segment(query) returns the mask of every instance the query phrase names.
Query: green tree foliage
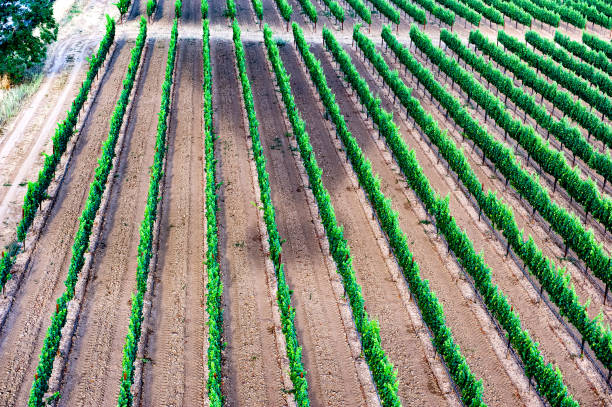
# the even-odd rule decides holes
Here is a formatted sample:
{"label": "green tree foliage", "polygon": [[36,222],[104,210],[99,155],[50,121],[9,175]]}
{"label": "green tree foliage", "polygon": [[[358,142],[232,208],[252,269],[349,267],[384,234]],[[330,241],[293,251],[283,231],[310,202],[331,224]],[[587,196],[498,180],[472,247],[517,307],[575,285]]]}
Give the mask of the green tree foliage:
{"label": "green tree foliage", "polygon": [[11,81],[18,82],[24,79],[28,70],[35,66],[42,64],[46,60],[47,45],[56,40],[58,27],[53,17],[53,0],[4,0],[0,8],[0,75],[7,75]]}
{"label": "green tree foliage", "polygon": [[[252,0],[251,2],[253,6],[255,13],[257,17],[260,22],[260,24],[263,19],[263,5],[261,0]],[[316,23],[316,8],[315,10],[313,5],[315,20]],[[309,0],[300,0],[300,2],[305,1],[311,4],[312,7],[312,5]],[[310,14],[307,13],[310,18]]]}
{"label": "green tree foliage", "polygon": [[471,7],[471,5],[467,5],[457,0],[436,0],[441,4],[453,11],[456,14],[460,16],[470,23],[479,27],[482,16]]}
{"label": "green tree foliage", "polygon": [[343,24],[345,19],[344,10],[340,4],[337,1],[333,0],[323,0],[323,1],[330,10],[331,14],[335,17],[337,21]]}
{"label": "green tree foliage", "polygon": [[[411,33],[411,37],[417,46],[456,83],[465,91],[469,92],[469,96],[490,115],[500,128],[504,129],[506,135],[515,139],[543,170],[550,174],[564,187],[568,194],[582,204],[586,212],[591,214],[605,226],[612,223],[612,203],[609,198],[600,194],[593,180],[589,178],[583,181],[577,168],[571,168],[560,151],[551,148],[545,140],[530,126],[526,126],[519,120],[513,118],[503,103],[474,78],[474,76],[461,67],[456,60],[445,55],[443,50],[432,45],[428,37],[413,29]],[[612,272],[604,256],[595,262],[593,270],[598,277],[606,283],[612,282]],[[583,253],[585,259],[593,258],[593,253]],[[539,205],[532,202],[532,206],[535,210]],[[541,205],[540,212],[545,219],[547,214],[541,211]],[[576,225],[584,230],[579,221]],[[562,230],[558,233],[563,236]],[[568,239],[569,235],[563,238]]]}
{"label": "green tree foliage", "polygon": [[591,6],[595,7],[595,9],[609,17],[612,17],[612,4],[609,4],[611,3],[600,0],[582,0],[582,1]]}
{"label": "green tree foliage", "polygon": [[584,29],[586,25],[586,18],[579,12],[570,7],[567,6],[558,1],[552,0],[532,0],[532,2],[541,7],[549,10],[559,15],[560,19],[579,28]]}
{"label": "green tree foliage", "polygon": [[[515,187],[549,223],[554,231],[562,237],[567,247],[571,247],[600,280],[608,283],[612,281],[612,271],[610,267],[610,258],[604,252],[601,245],[595,240],[592,231],[587,231],[574,216],[570,215],[567,211],[555,204],[540,186],[529,181],[527,175],[522,176],[522,172],[504,174],[507,179],[516,179]],[[512,58],[478,31],[471,31],[469,41],[498,63],[511,70],[520,64],[517,57]],[[491,159],[493,163],[504,155],[496,151],[492,151]],[[529,79],[525,79],[515,71],[516,76],[531,87]],[[501,163],[495,165],[503,172],[503,167],[511,168]],[[488,147],[487,150],[498,150]],[[524,179],[520,180],[519,174]]]}
{"label": "green tree foliage", "polygon": [[235,18],[236,16],[236,8],[235,1],[233,0],[226,0],[226,4],[227,8],[225,12],[225,16],[231,19]]}
{"label": "green tree foliage", "polygon": [[207,19],[208,13],[208,8],[209,8],[208,4],[208,0],[201,0],[201,14],[202,20],[203,20]]}
{"label": "green tree foliage", "polygon": [[534,3],[530,0],[513,0],[513,3],[524,10],[531,15],[535,19],[547,24],[557,27],[559,26],[560,19],[559,15],[544,8],[540,7]]}
{"label": "green tree foliage", "polygon": [[120,14],[120,19],[122,20],[124,16],[128,13],[130,5],[131,5],[131,0],[118,0],[118,2],[117,3],[113,3],[117,8]]}
{"label": "green tree foliage", "polygon": [[493,7],[486,5],[483,1],[479,0],[459,0],[464,4],[468,5],[475,10],[492,22],[500,25],[504,25],[504,18],[501,12],[497,10]]}
{"label": "green tree foliage", "polygon": [[288,2],[287,0],[275,0],[276,3],[282,17],[287,23],[287,26],[291,18],[291,16],[293,12],[293,10],[291,6]]}
{"label": "green tree foliage", "polygon": [[612,17],[609,16],[601,12],[599,12],[597,8],[586,3],[582,1],[576,1],[570,0],[563,3],[568,6],[582,14],[588,20],[595,24],[599,25],[607,29],[612,28]]}
{"label": "green tree foliage", "polygon": [[157,4],[156,0],[148,0],[147,4],[147,8],[146,12],[148,17],[151,18],[152,16],[155,12],[157,5]]}
{"label": "green tree foliage", "polygon": [[318,18],[316,8],[310,0],[299,0],[299,2],[304,12],[308,17],[312,23],[316,25]]}
{"label": "green tree foliage", "polygon": [[493,7],[517,23],[530,27],[532,19],[530,15],[517,6],[512,2],[507,1],[503,0],[483,0],[486,4]]}
{"label": "green tree foliage", "polygon": [[[370,0],[370,1],[378,11],[385,17],[393,23],[397,25],[400,21],[400,15],[397,9],[390,4],[387,0]],[[370,24],[370,22],[367,23]]]}
{"label": "green tree foliage", "polygon": [[582,39],[583,43],[590,47],[592,49],[596,51],[603,52],[609,59],[612,63],[612,42],[603,40],[596,36],[585,31],[582,34]]}
{"label": "green tree foliage", "polygon": [[450,26],[454,25],[455,19],[455,13],[441,6],[433,0],[414,0],[414,2],[422,6],[425,10],[429,11],[432,15],[442,22]]}
{"label": "green tree foliage", "polygon": [[425,25],[427,21],[426,20],[426,12],[420,7],[416,5],[410,0],[392,0],[392,2],[409,16],[416,22],[420,24]]}
{"label": "green tree foliage", "polygon": [[604,122],[581,103],[575,100],[569,92],[560,89],[539,74],[515,55],[506,52],[494,43],[490,41],[479,31],[472,31],[468,40],[484,53],[489,56],[498,64],[515,75],[521,82],[535,90],[540,96],[541,100],[545,98],[569,117],[573,119],[589,132],[588,139],[592,135],[612,149],[612,128]]}
{"label": "green tree foliage", "polygon": [[210,53],[210,39],[209,22],[207,18],[203,22],[203,91],[204,137],[206,176],[205,198],[207,234],[207,244],[206,265],[208,277],[207,286],[207,306],[209,334],[209,346],[207,352],[208,378],[207,383],[208,396],[211,407],[223,407],[223,397],[221,389],[221,370],[223,343],[223,314],[222,305],[223,287],[218,260],[218,237],[217,214],[218,209],[217,194],[218,189],[215,153],[215,135],[213,131],[212,80]]}
{"label": "green tree foliage", "polygon": [[484,77],[502,93],[526,113],[533,117],[536,123],[559,140],[563,146],[569,148],[575,156],[581,157],[586,164],[604,177],[604,184],[606,179],[612,179],[612,159],[609,154],[602,154],[587,141],[577,127],[572,126],[564,119],[556,120],[536,98],[515,85],[513,80],[489,63],[464,46],[456,37],[444,29],[441,33],[441,40],[470,66]]}
{"label": "green tree foliage", "polygon": [[556,30],[554,38],[555,42],[583,61],[590,64],[595,67],[612,76],[612,63],[602,51],[595,51],[580,42],[572,40],[567,36]]}
{"label": "green tree foliage", "polygon": [[610,76],[575,58],[565,50],[556,46],[554,42],[543,37],[534,31],[528,31],[525,35],[525,41],[544,54],[549,56],[555,61],[559,63],[564,67],[573,72],[604,92],[609,96],[612,96],[612,80]]}
{"label": "green tree foliage", "polygon": [[[570,166],[561,152],[550,147],[546,141],[530,126],[524,125],[520,120],[513,118],[502,102],[483,86],[468,72],[461,68],[454,59],[446,57],[441,49],[431,46],[428,38],[417,36],[419,40],[419,46],[426,50],[432,61],[443,69],[465,92],[469,92],[470,97],[483,108],[492,119],[504,130],[505,134],[516,140],[529,155],[538,163],[542,170],[551,175],[567,192],[573,198],[582,205],[587,213],[591,213],[606,229],[612,229],[612,201],[600,193],[593,180],[589,177],[583,181],[579,170]],[[504,32],[499,31],[498,35]]]}
{"label": "green tree foliage", "polygon": [[550,59],[545,58],[527,47],[524,43],[500,30],[497,37],[499,42],[509,51],[511,51],[529,64],[540,71],[551,79],[581,98],[612,121],[612,99],[604,93],[595,88],[591,87],[586,80],[580,78],[575,74],[557,64]]}
{"label": "green tree foliage", "polygon": [[370,9],[366,6],[363,0],[346,0],[346,2],[350,5],[360,18],[368,24],[371,24],[371,13]]}

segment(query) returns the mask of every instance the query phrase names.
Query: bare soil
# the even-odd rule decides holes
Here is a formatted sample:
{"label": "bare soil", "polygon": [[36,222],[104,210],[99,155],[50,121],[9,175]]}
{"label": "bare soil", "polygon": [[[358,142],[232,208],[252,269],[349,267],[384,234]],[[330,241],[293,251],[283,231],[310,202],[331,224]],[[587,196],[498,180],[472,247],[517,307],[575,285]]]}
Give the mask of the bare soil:
{"label": "bare soil", "polygon": [[142,405],[203,405],[205,382],[203,371],[204,336],[206,324],[204,291],[205,287],[204,246],[205,232],[203,145],[202,123],[203,117],[202,68],[201,41],[191,40],[179,40],[175,75],[176,83],[169,123],[167,161],[161,216],[158,259],[154,272],[154,284],[151,314],[143,373]]}
{"label": "bare soil", "polygon": [[265,271],[265,257],[260,238],[255,201],[255,191],[249,173],[249,151],[245,142],[247,131],[243,124],[242,107],[238,95],[240,84],[235,74],[233,44],[228,41],[215,41],[212,47],[214,126],[218,139],[216,143],[216,157],[218,161],[218,182],[223,182],[219,192],[219,247],[221,271],[224,285],[224,337],[227,343],[224,353],[224,390],[228,405],[281,406],[284,402],[280,360],[281,356],[275,339],[272,309],[275,299],[269,294]]}

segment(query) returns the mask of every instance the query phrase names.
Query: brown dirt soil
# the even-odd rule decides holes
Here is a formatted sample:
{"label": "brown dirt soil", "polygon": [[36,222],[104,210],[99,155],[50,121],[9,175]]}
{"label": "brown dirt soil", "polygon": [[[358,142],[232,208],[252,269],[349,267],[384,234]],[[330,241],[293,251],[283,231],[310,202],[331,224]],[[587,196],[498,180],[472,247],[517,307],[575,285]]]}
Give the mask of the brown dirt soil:
{"label": "brown dirt soil", "polygon": [[[54,15],[59,25],[57,41],[50,44],[47,51],[47,60],[43,68],[44,77],[39,87],[33,95],[21,104],[21,112],[0,129],[0,247],[4,247],[15,239],[17,224],[21,218],[21,207],[27,187],[26,182],[35,180],[43,163],[43,152],[50,153],[52,148],[51,138],[59,121],[63,120],[85,77],[88,66],[86,58],[97,50],[98,43],[105,31],[105,12],[117,7],[104,0],[68,0],[54,2]],[[66,15],[72,5],[77,7],[78,13]],[[105,72],[103,67],[99,73]]]}
{"label": "brown dirt soil", "polygon": [[140,224],[143,216],[149,184],[149,168],[153,160],[154,137],[157,123],[153,118],[159,110],[168,45],[162,41],[157,41],[149,47],[143,60],[141,80],[137,87],[133,110],[128,122],[125,146],[119,159],[119,166],[112,190],[99,248],[94,252],[93,275],[89,283],[63,380],[60,404],[68,406],[87,405],[116,405],[121,373],[121,359],[131,311],[131,296],[135,289],[135,275]]}
{"label": "brown dirt soil", "polygon": [[[259,21],[256,16],[253,8],[251,0],[235,0],[237,18],[239,25],[240,23],[241,30],[246,30],[253,31],[258,30],[259,25],[258,24]],[[264,14],[264,21],[266,18]]]}
{"label": "brown dirt soil", "polygon": [[144,364],[143,373],[142,405],[203,405],[205,382],[204,372],[205,300],[204,296],[205,284],[204,249],[205,229],[202,117],[203,106],[202,80],[202,43],[196,40],[179,40],[175,76],[176,83],[173,98],[168,131],[167,167],[165,173],[165,186],[161,211],[158,261],[154,271],[154,283],[149,333],[145,352],[148,362]]}
{"label": "brown dirt soil", "polygon": [[360,145],[365,155],[371,161],[373,172],[379,175],[383,193],[392,200],[393,208],[398,212],[401,228],[407,235],[410,248],[420,267],[421,275],[429,280],[431,288],[443,305],[447,323],[476,377],[483,379],[484,391],[484,401],[490,405],[508,405],[521,402],[518,392],[504,366],[499,359],[493,346],[469,303],[475,300],[464,297],[455,278],[448,270],[453,261],[444,252],[440,253],[433,242],[440,241],[431,225],[422,224],[418,212],[406,198],[398,175],[388,166],[370,134],[370,124],[363,121],[358,109],[349,96],[341,80],[320,47],[316,46],[312,49],[320,59],[329,84],[346,119],[349,129]]}
{"label": "brown dirt soil", "polygon": [[[537,296],[531,287],[521,284],[517,276],[521,276],[521,272],[513,261],[505,258],[504,247],[494,238],[483,222],[477,222],[477,213],[473,210],[468,211],[467,200],[459,189],[451,188],[445,181],[445,169],[440,165],[435,165],[436,159],[432,152],[426,153],[421,146],[412,140],[418,140],[419,134],[415,131],[410,132],[404,121],[396,120],[402,130],[402,134],[412,136],[409,145],[415,149],[416,155],[433,187],[442,196],[450,194],[450,210],[458,224],[469,236],[477,252],[483,251],[485,263],[491,268],[493,280],[506,295],[520,316],[523,328],[528,329],[534,341],[540,342],[540,349],[545,359],[561,369],[565,379],[564,381],[580,403],[586,405],[603,405],[603,394],[597,394],[576,361],[575,349],[568,353],[556,332],[559,328],[557,320],[544,303],[536,303]],[[371,70],[367,70],[355,53],[351,50],[353,60],[369,83],[371,88],[378,85],[372,79]],[[382,90],[383,105],[387,109],[393,109],[392,98],[383,96],[388,94]],[[399,112],[396,108],[394,117],[400,117]],[[441,122],[445,118],[440,115],[437,119]],[[557,352],[559,345],[564,352]],[[433,111],[429,105],[427,111]]]}
{"label": "brown dirt soil", "polygon": [[[280,15],[280,11],[277,6],[275,0],[262,0],[264,20],[270,26],[275,28],[276,31],[281,31],[281,27],[286,28],[286,24]],[[297,11],[294,9],[294,13]]]}
{"label": "brown dirt soil", "polygon": [[279,406],[284,405],[284,400],[279,350],[275,341],[272,309],[275,299],[269,294],[265,271],[265,254],[262,248],[257,218],[257,210],[252,204],[255,200],[255,193],[250,176],[248,148],[244,140],[247,136],[243,122],[242,107],[238,95],[240,84],[235,74],[233,44],[228,41],[217,41],[212,45],[213,87],[213,98],[215,129],[217,136],[216,157],[218,161],[218,181],[223,183],[219,191],[219,247],[221,271],[224,285],[224,338],[227,344],[224,354],[224,392],[227,396],[228,405]]}
{"label": "brown dirt soil", "polygon": [[[52,153],[52,137],[59,121],[63,120],[71,104],[79,89],[79,85],[85,78],[88,66],[83,59],[94,51],[95,44],[91,39],[83,38],[80,43],[66,42],[57,47],[53,56],[55,61],[54,66],[63,64],[57,72],[49,72],[47,77],[42,81],[39,90],[25,103],[22,112],[13,119],[11,124],[0,129],[0,220],[0,247],[4,247],[16,238],[16,226],[21,218],[21,208],[27,188],[27,182],[36,179],[44,161],[43,152]],[[75,47],[80,47],[79,51],[75,52]]]}
{"label": "brown dirt soil", "polygon": [[[202,57],[200,0],[184,0],[181,24],[185,37],[179,41],[168,135],[167,165],[160,217],[158,256],[152,272],[152,312],[143,325],[143,381],[136,383],[137,405],[207,405],[206,248],[202,114]],[[211,0],[209,11],[212,33],[213,98],[219,190],[219,258],[224,287],[223,390],[228,405],[285,406],[288,400],[285,350],[278,323],[273,274],[266,270],[265,238],[258,213],[249,142],[240,90],[225,0]],[[279,230],[284,239],[283,261],[296,312],[296,325],[313,406],[369,406],[371,383],[355,345],[354,327],[347,324],[347,311],[314,209],[304,186],[298,154],[293,148],[267,59],[250,0],[236,0],[259,124]],[[149,33],[155,43],[143,57],[143,75],[136,86],[137,97],[127,121],[126,147],[122,150],[92,268],[67,363],[63,374],[60,405],[115,405],[134,285],[139,228],[147,195],[170,26],[174,13],[174,1],[160,0]],[[349,50],[353,25],[361,21],[343,0],[346,18],[343,31],[320,0],[313,1],[320,17],[315,32],[297,0],[291,0],[293,19],[299,23],[317,55],[349,126],[380,179],[383,192],[392,202],[422,273],[443,305],[447,323],[476,377],[483,380],[485,402],[491,406],[540,405],[518,364],[505,354],[505,344],[431,225],[425,223],[426,216],[373,129],[320,45],[322,27],[326,24]],[[118,26],[118,45],[102,75],[100,92],[93,102],[47,222],[34,246],[10,312],[0,330],[0,405],[25,405],[56,298],[62,294],[78,221],[123,80],[140,15],[146,15],[146,0],[135,0],[127,22]],[[382,345],[398,371],[400,397],[405,405],[446,405],[452,398],[443,389],[449,386],[424,336],[389,257],[365,200],[335,143],[332,125],[326,122],[313,87],[290,44],[280,47],[297,103],[304,119],[340,224],[351,247],[357,279],[362,286],[367,312],[380,322]],[[351,50],[356,66],[387,108],[395,111],[396,122],[437,192],[450,195],[451,211],[492,270],[493,280],[504,291],[547,360],[560,368],[572,395],[584,406],[610,405],[600,379],[547,307],[536,301],[537,294],[505,251],[415,129],[398,108],[370,68]],[[480,181],[513,207],[518,225],[556,262],[563,254],[545,223],[532,217],[528,207],[470,147],[423,90],[412,92],[464,151]],[[35,175],[41,160],[23,160],[63,90],[69,93],[60,110],[64,113],[77,89],[66,85],[61,73],[36,114],[42,117],[28,126],[8,162],[0,164],[0,200],[5,195],[4,179],[13,179],[20,167],[29,167],[27,179]],[[594,299],[588,313],[593,317],[603,307],[601,296],[570,261],[561,262],[569,267],[580,300]],[[281,39],[292,41],[274,0],[263,0],[264,19]],[[380,31],[386,19],[375,13],[369,37],[380,45]],[[15,225],[0,218],[0,245],[10,241]],[[403,14],[397,37],[407,44],[411,19]],[[452,30],[465,41],[472,27],[459,18]],[[527,28],[508,23],[505,32],[522,39]],[[437,45],[440,27],[433,21],[424,28]],[[479,29],[494,40],[498,28],[485,22]],[[550,38],[555,30],[536,23],[533,29]],[[504,135],[490,120],[485,125],[499,141]],[[580,30],[562,26],[559,30],[579,40]],[[566,208],[571,204],[559,190],[552,196]],[[100,0],[91,0],[85,11],[95,14]],[[612,321],[612,304],[605,307],[606,322]],[[482,109],[468,108],[483,123]],[[612,240],[595,232],[609,249]],[[416,84],[409,76],[400,75],[411,88]],[[20,206],[17,200],[11,207],[12,219]]]}
{"label": "brown dirt soil", "polygon": [[[180,23],[181,26],[185,25],[196,24],[201,27],[201,1],[196,0],[194,1],[182,1],[182,7]],[[170,17],[174,17],[174,7],[170,16]]]}
{"label": "brown dirt soil", "polygon": [[322,176],[325,185],[330,193],[338,222],[344,227],[344,235],[350,246],[355,271],[363,293],[368,314],[380,322],[382,344],[390,360],[398,370],[398,375],[400,386],[400,397],[405,405],[412,405],[433,403],[437,405],[447,404],[442,394],[425,356],[425,350],[405,309],[395,282],[385,264],[386,253],[381,253],[377,243],[377,237],[368,223],[367,216],[335,150],[331,137],[336,137],[327,131],[322,113],[313,94],[308,86],[308,79],[297,64],[301,64],[291,46],[280,47],[286,69],[291,77],[292,91],[310,137],[319,164],[324,170]]}
{"label": "brown dirt soil", "polygon": [[[211,27],[217,25],[228,25],[228,19],[224,15],[226,8],[226,0],[211,0],[208,2],[209,6],[208,14],[209,22]],[[212,29],[211,32],[212,35]]]}
{"label": "brown dirt soil", "polygon": [[101,146],[108,134],[108,119],[112,113],[121,90],[127,64],[130,57],[131,43],[118,43],[116,52],[106,71],[100,92],[94,104],[83,131],[78,140],[73,157],[46,226],[40,237],[12,308],[2,329],[0,343],[0,368],[5,379],[0,386],[0,405],[22,405],[26,404],[42,344],[50,321],[50,316],[55,308],[55,301],[65,289],[63,284],[71,257],[71,248],[78,225],[78,218],[83,208],[99,155]]}
{"label": "brown dirt soil", "polygon": [[300,187],[299,175],[286,139],[287,130],[275,92],[273,79],[269,71],[259,68],[267,65],[262,43],[245,43],[245,52],[262,142],[267,160],[267,166],[279,233],[286,241],[283,246],[283,260],[288,284],[293,290],[292,303],[296,309],[296,325],[299,341],[303,349],[303,362],[308,373],[309,397],[313,406],[352,405],[365,405],[365,396],[361,387],[339,311],[338,304],[333,291],[323,253],[318,244],[314,223],[310,215],[304,191]]}

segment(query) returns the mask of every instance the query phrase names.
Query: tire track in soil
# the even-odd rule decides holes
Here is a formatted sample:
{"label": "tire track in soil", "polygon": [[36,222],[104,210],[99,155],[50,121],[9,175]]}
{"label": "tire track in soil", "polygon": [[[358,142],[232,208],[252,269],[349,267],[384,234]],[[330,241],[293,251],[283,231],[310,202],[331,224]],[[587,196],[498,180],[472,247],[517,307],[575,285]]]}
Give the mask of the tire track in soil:
{"label": "tire track in soil", "polygon": [[84,302],[62,382],[60,405],[71,406],[115,406],[118,395],[123,349],[131,312],[131,296],[135,289],[135,273],[137,262],[137,250],[140,238],[139,227],[143,216],[149,184],[149,168],[153,160],[154,137],[158,123],[152,119],[160,109],[161,91],[168,50],[167,41],[151,42],[143,61],[141,80],[137,87],[134,105],[127,129],[125,146],[119,159],[119,165],[103,226],[101,244],[95,253],[92,268],[92,277],[88,284]]}
{"label": "tire track in soil", "polygon": [[235,73],[233,44],[228,41],[215,41],[212,46],[214,126],[218,137],[216,151],[218,182],[222,182],[218,195],[219,209],[218,216],[220,265],[224,288],[224,339],[227,343],[223,356],[223,394],[227,396],[227,405],[270,406],[285,406],[280,358],[274,332],[274,326],[272,308],[275,300],[269,292],[265,269],[265,259],[260,236],[256,209],[252,204],[255,200],[255,192],[250,176],[249,157],[241,103],[236,92],[240,86]]}
{"label": "tire track in soil", "polygon": [[[373,171],[379,175],[383,193],[392,200],[393,209],[398,213],[401,227],[408,238],[410,249],[419,265],[422,277],[429,280],[431,288],[443,305],[447,324],[475,376],[483,381],[483,401],[489,405],[509,405],[522,404],[518,391],[504,366],[498,358],[493,346],[469,303],[474,302],[480,307],[478,301],[473,298],[465,298],[458,286],[458,282],[447,268],[454,267],[454,261],[444,253],[440,253],[433,242],[440,241],[432,225],[423,224],[417,211],[407,199],[399,179],[404,177],[396,175],[386,163],[370,134],[371,130],[361,117],[359,108],[355,106],[342,82],[320,45],[316,45],[311,49],[321,61],[329,85],[336,96],[336,100],[345,116],[349,129],[358,142],[365,155],[371,162]],[[352,58],[356,66],[358,61]]]}
{"label": "tire track in soil", "polygon": [[291,84],[296,103],[305,122],[316,157],[323,171],[322,175],[324,183],[330,193],[338,221],[344,228],[344,235],[350,246],[357,279],[361,286],[368,312],[371,317],[376,318],[380,324],[382,345],[398,372],[400,398],[405,405],[424,405],[428,404],[443,405],[447,403],[425,356],[426,352],[405,309],[399,292],[389,270],[385,265],[385,257],[378,247],[377,238],[371,228],[366,215],[336,152],[329,133],[324,124],[322,112],[318,108],[316,99],[308,87],[308,79],[299,67],[300,62],[295,53],[289,46],[280,47],[280,52],[291,80]]}
{"label": "tire track in soil", "polygon": [[78,219],[86,201],[89,185],[93,178],[102,143],[106,140],[109,129],[109,119],[114,109],[122,88],[122,83],[130,56],[130,50],[133,44],[119,41],[114,54],[101,81],[100,93],[92,105],[86,122],[76,144],[73,156],[50,215],[33,252],[31,261],[2,330],[0,342],[0,373],[4,379],[0,383],[0,405],[26,405],[43,341],[50,323],[50,317],[55,309],[55,302],[65,289],[63,282],[66,276],[71,256],[71,249],[78,226]]}
{"label": "tire track in soil", "polygon": [[202,75],[202,42],[197,40],[179,40],[177,60],[175,70],[175,88],[169,122],[166,180],[162,203],[158,262],[154,270],[154,285],[152,299],[152,312],[148,326],[149,330],[145,353],[148,362],[143,367],[143,384],[141,404],[146,406],[159,405],[202,405],[204,401],[205,378],[203,349],[206,324],[204,294],[205,290],[204,243],[206,232],[204,225],[204,186],[202,115],[203,110]]}
{"label": "tire track in soil", "polygon": [[245,43],[245,51],[263,147],[267,158],[267,165],[279,232],[287,240],[283,246],[283,258],[288,284],[293,289],[292,301],[296,311],[296,323],[300,344],[303,349],[303,362],[308,373],[309,396],[312,406],[366,405],[366,399],[357,374],[355,362],[352,357],[347,338],[324,259],[309,210],[305,194],[300,186],[300,176],[285,138],[287,131],[275,91],[273,78],[266,68],[265,52],[262,43]]}
{"label": "tire track in soil", "polygon": [[[3,250],[16,239],[16,229],[21,217],[21,211],[24,198],[27,191],[27,180],[37,180],[38,173],[44,164],[44,158],[39,152],[44,151],[51,151],[51,137],[55,130],[56,122],[64,119],[65,115],[77,92],[76,86],[69,87],[71,75],[76,75],[75,83],[81,83],[85,76],[85,69],[81,66],[70,68],[78,71],[67,71],[47,79],[48,83],[46,95],[39,98],[34,95],[34,100],[28,101],[33,105],[24,107],[23,113],[10,120],[20,121],[19,127],[23,129],[15,144],[7,148],[7,143],[11,140],[4,140],[5,144],[0,143],[0,147],[7,150],[6,155],[0,157],[0,246]],[[43,119],[28,118],[31,110],[35,116]],[[43,129],[50,124],[52,124],[48,131],[43,133]],[[45,84],[43,80],[40,92],[44,89]],[[22,124],[21,120],[28,121]],[[5,138],[9,138],[10,132]]]}
{"label": "tire track in soil", "polygon": [[[540,344],[539,349],[545,360],[559,367],[570,392],[580,404],[592,406],[605,405],[605,395],[597,393],[578,363],[599,381],[598,375],[586,360],[580,360],[578,347],[572,342],[571,353],[567,352],[565,346],[556,331],[565,333],[565,329],[544,303],[538,301],[538,294],[527,281],[522,278],[522,273],[513,261],[505,258],[505,247],[497,242],[495,237],[484,223],[474,221],[475,211],[471,215],[465,208],[471,206],[466,199],[457,199],[464,194],[460,189],[451,189],[440,172],[445,170],[440,165],[436,172],[433,153],[427,154],[419,143],[415,143],[414,139],[419,137],[418,133],[407,131],[406,123],[402,120],[394,121],[401,126],[403,135],[410,134],[413,139],[409,144],[413,148],[420,163],[424,164],[424,171],[441,196],[450,195],[449,207],[459,226],[465,230],[478,252],[482,250],[485,263],[491,268],[493,283],[498,285],[520,316],[523,328],[528,330],[533,340]],[[351,49],[350,53],[356,65],[371,86],[378,86],[372,80],[372,76],[359,59],[356,53]],[[445,120],[442,114],[436,114],[436,109],[426,98],[418,97],[426,109],[435,116],[438,123]],[[392,108],[389,97],[383,97],[383,106],[388,109]],[[414,92],[415,97],[421,96],[421,92]],[[385,54],[385,59],[390,62],[389,54]],[[396,117],[404,117],[396,110]],[[452,125],[441,125],[450,129]],[[473,155],[465,149],[465,153]],[[381,92],[384,96],[388,92]]]}

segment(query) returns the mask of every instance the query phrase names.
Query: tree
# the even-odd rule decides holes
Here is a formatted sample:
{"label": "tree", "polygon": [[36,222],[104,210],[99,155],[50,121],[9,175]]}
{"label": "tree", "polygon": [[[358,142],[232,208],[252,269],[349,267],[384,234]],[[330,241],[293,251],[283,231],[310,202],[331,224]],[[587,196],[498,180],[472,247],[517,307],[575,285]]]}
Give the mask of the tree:
{"label": "tree", "polygon": [[13,83],[23,80],[29,69],[44,62],[46,57],[46,46],[56,40],[58,27],[53,17],[53,0],[3,0],[3,4],[0,8],[0,75],[6,75]]}

